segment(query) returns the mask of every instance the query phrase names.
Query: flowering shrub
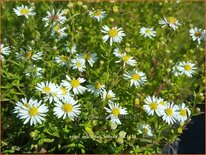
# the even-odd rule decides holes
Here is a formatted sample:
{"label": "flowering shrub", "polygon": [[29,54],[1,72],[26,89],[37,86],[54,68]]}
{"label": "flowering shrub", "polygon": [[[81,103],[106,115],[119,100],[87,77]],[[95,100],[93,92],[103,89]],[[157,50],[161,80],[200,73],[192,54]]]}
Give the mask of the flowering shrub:
{"label": "flowering shrub", "polygon": [[204,63],[204,41],[205,37],[204,22],[204,5],[200,2],[121,2],[116,3],[106,2],[93,3],[71,2],[4,3],[2,5],[2,36],[1,51],[2,73],[2,149],[3,153],[46,153],[160,153],[166,143],[172,143],[177,140],[193,116],[201,114],[196,105],[203,103],[204,79],[203,73]]}

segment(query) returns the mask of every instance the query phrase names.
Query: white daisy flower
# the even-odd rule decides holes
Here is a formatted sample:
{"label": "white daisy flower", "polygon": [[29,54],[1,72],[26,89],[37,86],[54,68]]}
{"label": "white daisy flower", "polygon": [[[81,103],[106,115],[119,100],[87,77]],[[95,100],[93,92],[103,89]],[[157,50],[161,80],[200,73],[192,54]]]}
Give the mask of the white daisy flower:
{"label": "white daisy flower", "polygon": [[126,64],[130,65],[131,66],[135,66],[137,62],[135,62],[137,61],[133,59],[135,58],[131,57],[133,56],[127,55],[127,53],[123,53],[119,55],[117,55],[119,59],[120,57],[120,60],[116,61],[116,63],[123,62],[123,64],[124,68]]}
{"label": "white daisy flower", "polygon": [[147,37],[151,39],[151,38],[156,36],[156,32],[152,29],[154,28],[148,28],[142,27],[140,30],[140,34],[145,37]]}
{"label": "white daisy flower", "polygon": [[178,68],[179,72],[181,72],[181,74],[184,74],[188,76],[188,77],[192,77],[192,76],[195,72],[196,69],[195,64],[188,62],[180,62],[178,66],[177,65],[177,70]]}
{"label": "white daisy flower", "polygon": [[197,41],[199,45],[201,42],[202,41],[204,41],[204,37],[202,37],[206,35],[205,34],[204,30],[200,29],[199,29],[195,27],[196,28],[192,28],[189,30],[190,36],[191,36],[193,41]]}
{"label": "white daisy flower", "polygon": [[174,103],[167,103],[164,108],[163,114],[162,117],[163,120],[167,122],[166,123],[170,124],[168,125],[175,123],[176,121],[176,119],[178,115],[178,109],[179,109],[177,105],[174,105]]}
{"label": "white daisy flower", "polygon": [[70,93],[69,89],[65,87],[61,84],[60,83],[59,92],[57,94],[58,98],[61,99],[68,98],[69,97],[73,97],[73,94]]}
{"label": "white daisy flower", "polygon": [[85,59],[82,59],[78,58],[76,59],[72,59],[71,61],[71,65],[72,69],[77,69],[81,72],[84,72],[86,68],[85,61]]}
{"label": "white daisy flower", "polygon": [[40,101],[35,100],[31,99],[33,100],[29,100],[28,104],[28,108],[27,106],[22,106],[22,108],[20,108],[18,116],[19,116],[19,118],[24,120],[24,124],[28,123],[30,120],[30,125],[36,125],[37,123],[41,124],[45,119],[44,117],[48,111],[48,108],[44,105],[46,104],[40,104],[42,103],[41,99]]}
{"label": "white daisy flower", "polygon": [[158,98],[157,99],[158,104],[162,105],[163,107],[166,106],[167,101],[166,101],[160,97]]}
{"label": "white daisy flower", "polygon": [[57,90],[57,86],[54,84],[50,82],[46,81],[46,82],[37,83],[36,89],[40,91],[44,94],[51,94]]}
{"label": "white daisy flower", "polygon": [[4,47],[4,46],[5,45],[0,43],[0,54],[3,55],[9,55],[11,53],[10,48],[11,47],[6,46],[8,47]]}
{"label": "white daisy flower", "polygon": [[152,115],[153,116],[155,112],[158,116],[159,116],[163,115],[163,107],[162,105],[158,103],[158,99],[154,96],[150,97],[152,96],[149,96],[143,101],[147,104],[143,105],[143,109],[147,112],[148,115]]}
{"label": "white daisy flower", "polygon": [[121,58],[122,54],[122,53],[119,48],[115,48],[113,52],[113,53],[116,57]]}
{"label": "white daisy flower", "polygon": [[183,74],[177,69],[177,65],[176,65],[172,67],[172,73],[175,75],[173,76],[178,76]]}
{"label": "white daisy flower", "polygon": [[76,44],[74,44],[71,48],[71,49],[67,47],[65,48],[67,52],[73,54],[77,52],[76,49]]}
{"label": "white daisy flower", "polygon": [[24,71],[26,72],[24,72],[26,76],[31,76],[32,74],[36,77],[41,78],[42,77],[43,69],[41,67],[37,67],[34,65],[29,67]]}
{"label": "white daisy flower", "polygon": [[69,57],[65,55],[59,55],[55,57],[55,62],[63,66],[66,65],[70,64],[69,63]]}
{"label": "white daisy flower", "polygon": [[43,97],[43,98],[45,102],[48,101],[50,102],[48,103],[53,103],[51,102],[59,100],[58,94],[60,94],[59,86],[56,84],[52,84],[54,85],[51,92],[46,94],[47,95]]}
{"label": "white daisy flower", "polygon": [[112,102],[110,102],[108,103],[109,107],[110,108],[104,107],[107,112],[110,113],[109,117],[108,115],[106,119],[111,119],[111,122],[117,124],[121,124],[120,119],[119,121],[119,116],[122,115],[126,115],[128,114],[126,108],[121,108],[123,107],[119,106],[118,102],[117,104]]}
{"label": "white daisy flower", "polygon": [[32,8],[28,8],[28,6],[20,5],[22,6],[18,6],[15,8],[13,8],[14,12],[17,16],[25,16],[27,19],[29,16],[33,16],[37,13],[33,12],[34,9]]}
{"label": "white daisy flower", "polygon": [[52,29],[51,36],[53,36],[54,37],[56,33],[58,35],[59,39],[61,39],[67,36],[68,35],[64,32],[66,29],[66,27],[62,27],[62,28],[58,25],[57,25]]}
{"label": "white daisy flower", "polygon": [[189,109],[185,104],[186,103],[181,103],[183,104],[179,105],[178,113],[177,120],[181,122],[183,122],[188,119],[188,117],[191,115],[191,111]]}
{"label": "white daisy flower", "polygon": [[93,66],[93,65],[97,60],[98,58],[96,53],[92,53],[88,52],[89,53],[79,54],[76,56],[81,59],[85,59],[85,61],[87,61],[92,68]]}
{"label": "white daisy flower", "polygon": [[43,53],[41,52],[35,52],[34,49],[33,51],[31,47],[29,47],[28,50],[26,50],[20,49],[20,53],[16,53],[16,59],[21,60],[41,60],[42,58]]}
{"label": "white daisy flower", "polygon": [[56,24],[60,24],[60,25],[64,23],[66,21],[66,17],[62,15],[65,14],[59,10],[58,10],[56,14],[53,8],[52,12],[47,11],[47,16],[42,19],[45,23],[46,21],[45,27],[46,27],[51,24],[52,25]]}
{"label": "white daisy flower", "polygon": [[108,92],[105,90],[104,90],[101,95],[102,95],[102,99],[104,100],[108,99],[107,100],[113,101],[111,100],[116,100],[115,96],[115,92],[114,94],[112,90],[109,90]]}
{"label": "white daisy flower", "polygon": [[106,11],[98,10],[94,11],[90,11],[89,14],[92,18],[97,20],[99,23],[105,16],[106,18],[107,13],[106,15]]}
{"label": "white daisy flower", "polygon": [[177,19],[173,17],[166,17],[168,18],[164,17],[163,19],[159,20],[159,24],[164,25],[161,27],[165,27],[168,26],[172,28],[174,30],[178,29],[178,26],[181,25]]}
{"label": "white daisy flower", "polygon": [[102,84],[98,82],[93,85],[87,85],[87,91],[91,92],[91,93],[95,95],[93,96],[97,96],[96,97],[102,94],[102,93],[105,89],[105,85]]}
{"label": "white daisy flower", "polygon": [[104,38],[102,38],[105,43],[110,37],[110,45],[111,47],[113,42],[118,42],[119,44],[122,40],[122,37],[125,36],[124,31],[123,33],[122,28],[120,28],[114,27],[110,29],[109,27],[105,25],[106,26],[101,27],[104,29],[100,31],[106,34],[106,35],[102,37]]}
{"label": "white daisy flower", "polygon": [[139,133],[150,137],[154,135],[153,134],[151,128],[148,124],[141,124],[138,129],[138,131]]}
{"label": "white daisy flower", "polygon": [[133,86],[138,87],[141,86],[139,85],[144,86],[145,82],[146,82],[146,78],[145,73],[141,72],[139,72],[139,71],[135,69],[136,70],[131,71],[133,72],[128,72],[126,71],[124,75],[123,73],[124,78],[128,80],[130,80],[130,86],[131,86],[135,85]]}
{"label": "white daisy flower", "polygon": [[70,90],[71,90],[71,88],[75,95],[78,94],[82,94],[86,91],[86,87],[82,86],[81,87],[81,83],[84,83],[86,80],[84,78],[80,78],[76,79],[75,78],[71,79],[67,74],[66,77],[68,81],[64,80],[62,80],[62,85]]}
{"label": "white daisy flower", "polygon": [[14,108],[14,113],[17,113],[17,117],[19,117],[19,111],[22,109],[29,109],[29,105],[33,103],[34,101],[32,98],[28,100],[26,99],[28,98],[22,98],[21,101],[17,101],[16,106]]}
{"label": "white daisy flower", "polygon": [[56,101],[54,110],[54,114],[59,118],[61,118],[63,115],[63,119],[66,119],[67,117],[71,119],[73,121],[75,120],[73,119],[79,115],[81,111],[80,110],[80,104],[77,104],[77,100],[76,102],[72,97],[67,97],[69,98],[65,98],[60,101]]}

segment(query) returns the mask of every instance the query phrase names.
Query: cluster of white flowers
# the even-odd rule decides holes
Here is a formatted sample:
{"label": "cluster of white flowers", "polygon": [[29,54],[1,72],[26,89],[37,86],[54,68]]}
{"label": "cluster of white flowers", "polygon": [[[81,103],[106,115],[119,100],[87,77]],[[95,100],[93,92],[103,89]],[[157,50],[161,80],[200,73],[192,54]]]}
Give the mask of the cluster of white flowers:
{"label": "cluster of white flowers", "polygon": [[183,62],[185,61],[181,62],[173,67],[172,70],[172,71],[175,76],[184,75],[189,76],[187,77],[192,77],[192,76],[195,72],[196,69],[198,69],[194,66],[196,65],[190,62]]}
{"label": "cluster of white flowers", "polygon": [[170,125],[178,121],[181,122],[183,122],[188,119],[191,113],[191,112],[188,107],[184,103],[177,105],[172,102],[171,103],[164,100],[165,99],[154,97],[156,96],[149,96],[143,101],[147,104],[143,105],[143,108],[148,115],[151,116],[157,115],[158,117],[162,117],[163,120]]}
{"label": "cluster of white flowers", "polygon": [[4,60],[4,56],[2,55],[9,55],[11,53],[10,48],[11,47],[5,47],[3,46],[5,45],[0,43],[0,60]]}
{"label": "cluster of white flowers", "polygon": [[[48,111],[48,109],[43,102],[54,103],[54,114],[59,118],[63,117],[63,119],[69,118],[73,120],[80,115],[80,105],[76,99],[75,101],[74,96],[85,93],[86,91],[91,93],[96,97],[101,97],[102,101],[108,101],[108,106],[104,108],[109,115],[106,119],[110,119],[112,124],[115,125],[121,124],[120,115],[127,115],[128,113],[126,109],[121,107],[117,100],[115,93],[111,89],[107,89],[104,83],[97,80],[86,85],[87,81],[81,77],[76,78],[66,75],[66,79],[61,81],[60,85],[48,81],[37,83],[36,89],[42,93],[43,99],[39,101],[32,99],[28,100],[25,98],[16,103],[15,112],[20,119],[25,119],[24,123],[30,122],[31,125],[38,123],[42,123],[45,115]],[[183,103],[179,105],[165,101],[161,98],[158,98],[154,96],[148,96],[145,100],[146,104],[142,107],[147,113],[150,116],[156,115],[164,120],[167,124],[172,124],[178,121],[183,122],[189,118],[191,112],[187,106]],[[76,43],[70,48],[66,46],[65,50],[68,53],[56,55],[54,59],[54,62],[62,66],[66,66],[81,73],[86,71],[88,65],[92,68],[98,59],[97,54],[90,51],[78,54]],[[130,82],[130,86],[139,87],[146,85],[147,79],[146,74],[139,69],[137,69],[137,62],[129,52],[120,52],[119,48],[115,48],[113,53],[118,60],[114,63],[120,63],[124,67],[128,66],[133,67],[131,70],[124,70],[123,79]],[[41,20],[45,23],[45,27],[51,27],[51,36],[55,38],[57,34],[59,40],[67,36],[66,30],[67,26],[64,25],[67,21],[63,11],[55,11],[54,8],[51,12],[47,10],[47,16]],[[123,39],[126,35],[121,27],[113,26],[112,27],[105,25],[102,28],[101,32],[105,34],[102,38],[103,42],[109,41],[110,46],[115,45],[112,43],[121,43]],[[173,67],[174,76],[183,75],[190,77],[195,73],[195,64],[188,62],[180,62],[179,64]],[[15,53],[18,60],[30,60],[34,61],[42,59],[43,52],[37,52],[30,47],[27,49],[21,49],[19,53]],[[173,17],[165,17],[158,22],[164,27],[169,27],[176,31],[180,25],[181,25],[177,19]],[[24,16],[28,18],[35,15],[34,9],[23,5],[21,7],[17,7],[14,11],[17,16]],[[189,32],[194,42],[197,40],[199,44],[205,37],[205,31],[197,28],[192,28]],[[151,39],[156,36],[156,32],[153,27],[141,27],[139,33],[143,36]],[[108,15],[105,11],[101,10],[93,10],[88,12],[91,17],[99,22]],[[148,137],[153,135],[151,128],[148,124],[140,124],[138,132],[141,134],[146,134]],[[1,44],[1,55],[8,55],[11,53],[9,47],[5,47]],[[34,65],[30,68],[36,68],[35,76],[42,77],[43,69]],[[30,69],[24,73],[28,76],[31,75]]]}

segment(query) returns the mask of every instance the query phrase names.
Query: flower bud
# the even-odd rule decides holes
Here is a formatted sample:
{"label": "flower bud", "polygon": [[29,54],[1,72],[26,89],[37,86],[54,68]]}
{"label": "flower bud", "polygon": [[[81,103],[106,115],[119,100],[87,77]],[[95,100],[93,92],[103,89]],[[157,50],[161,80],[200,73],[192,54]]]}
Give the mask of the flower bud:
{"label": "flower bud", "polygon": [[114,130],[117,128],[117,124],[115,123],[111,123],[111,129]]}
{"label": "flower bud", "polygon": [[103,65],[104,63],[103,59],[102,61],[101,59],[100,64]]}
{"label": "flower bud", "polygon": [[130,141],[132,137],[131,135],[128,135],[127,138],[128,141]]}
{"label": "flower bud", "polygon": [[83,2],[79,1],[78,0],[77,5],[82,6],[83,4]]}
{"label": "flower bud", "polygon": [[54,45],[53,50],[56,51],[57,49],[56,45],[55,47]]}
{"label": "flower bud", "polygon": [[31,45],[35,45],[35,41],[33,39],[31,42]]}
{"label": "flower bud", "polygon": [[166,69],[167,73],[170,73],[172,71],[170,70],[172,69],[168,68]]}
{"label": "flower bud", "polygon": [[25,24],[22,24],[21,27],[24,28],[25,28]]}
{"label": "flower bud", "polygon": [[187,55],[185,54],[183,54],[183,58],[187,58]]}
{"label": "flower bud", "polygon": [[192,54],[194,54],[196,52],[192,49],[191,49],[188,51]]}
{"label": "flower bud", "polygon": [[82,30],[82,26],[80,26],[76,29],[81,30]]}
{"label": "flower bud", "polygon": [[119,139],[118,137],[116,141],[118,142],[116,143],[123,144],[123,142],[124,142],[122,138],[119,137]]}
{"label": "flower bud", "polygon": [[130,44],[128,43],[125,44],[127,45],[125,46],[130,47]]}
{"label": "flower bud", "polygon": [[118,6],[113,6],[113,11],[117,13],[119,11]]}
{"label": "flower bud", "polygon": [[114,22],[114,18],[109,18],[110,23],[111,22]]}
{"label": "flower bud", "polygon": [[88,7],[87,5],[83,5],[83,7],[86,11]]}
{"label": "flower bud", "polygon": [[132,50],[128,47],[126,47],[125,50],[126,52],[130,52]]}
{"label": "flower bud", "polygon": [[169,59],[169,63],[172,64],[173,62],[173,60]]}
{"label": "flower bud", "polygon": [[69,2],[67,5],[67,7],[72,8],[74,6],[73,2]]}
{"label": "flower bud", "polygon": [[168,55],[170,52],[170,50],[167,49],[166,52]]}
{"label": "flower bud", "polygon": [[195,110],[195,111],[198,115],[201,111],[201,109],[197,107]]}
{"label": "flower bud", "polygon": [[120,132],[119,133],[119,137],[121,138],[125,138],[126,134],[126,132],[122,131]]}
{"label": "flower bud", "polygon": [[180,135],[182,132],[182,128],[180,126],[177,130],[177,131]]}
{"label": "flower bud", "polygon": [[139,105],[140,103],[140,101],[137,97],[135,100],[135,105]]}

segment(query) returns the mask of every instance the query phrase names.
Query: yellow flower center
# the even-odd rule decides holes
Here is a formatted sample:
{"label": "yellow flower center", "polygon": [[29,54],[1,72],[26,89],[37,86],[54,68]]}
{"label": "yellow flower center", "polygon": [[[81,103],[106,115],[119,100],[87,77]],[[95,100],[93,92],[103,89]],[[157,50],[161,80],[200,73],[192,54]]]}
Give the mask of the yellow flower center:
{"label": "yellow flower center", "polygon": [[181,117],[182,116],[186,116],[186,114],[187,114],[185,109],[181,109],[180,112]]}
{"label": "yellow flower center", "polygon": [[100,83],[96,83],[95,85],[96,89],[100,89],[102,85]]}
{"label": "yellow flower center", "polygon": [[126,62],[130,59],[130,56],[126,55],[122,57],[123,61]]}
{"label": "yellow flower center", "polygon": [[190,71],[191,70],[191,66],[187,64],[184,66],[184,68],[186,71]]}
{"label": "yellow flower center", "polygon": [[29,105],[30,104],[26,103],[23,105],[27,108],[29,108]]}
{"label": "yellow flower center", "polygon": [[113,97],[109,94],[107,94],[107,98],[110,99]]}
{"label": "yellow flower center", "polygon": [[132,79],[137,81],[138,79],[139,81],[140,77],[138,74],[133,74],[132,77]]}
{"label": "yellow flower center", "polygon": [[47,86],[43,88],[43,91],[46,93],[50,93],[51,89],[51,88]]}
{"label": "yellow flower center", "polygon": [[200,37],[201,36],[201,32],[197,31],[193,34],[197,37]]}
{"label": "yellow flower center", "polygon": [[32,51],[28,51],[26,53],[25,51],[25,56],[28,60],[29,59],[32,57]]}
{"label": "yellow flower center", "polygon": [[171,108],[167,108],[165,111],[168,116],[172,116],[173,114],[173,110]]}
{"label": "yellow flower center", "polygon": [[59,26],[55,26],[54,29],[57,33],[59,32],[60,28]]}
{"label": "yellow flower center", "polygon": [[135,104],[138,105],[140,104],[140,100],[139,99],[135,99]]}
{"label": "yellow flower center", "polygon": [[66,112],[71,112],[73,109],[73,105],[69,104],[70,103],[65,103],[64,105],[63,103],[62,109]]}
{"label": "yellow flower center", "polygon": [[177,18],[172,17],[168,17],[167,20],[170,24],[175,24],[177,20],[175,19]]}
{"label": "yellow flower center", "polygon": [[112,113],[114,116],[118,117],[120,114],[120,109],[118,108],[113,108]]}
{"label": "yellow flower center", "polygon": [[110,29],[108,33],[109,33],[109,36],[113,37],[117,37],[118,35],[118,31],[115,29]]}
{"label": "yellow flower center", "polygon": [[29,114],[30,116],[34,116],[38,115],[38,108],[36,107],[31,107],[29,110]]}
{"label": "yellow flower center", "polygon": [[81,63],[80,62],[76,62],[76,66],[79,67],[81,67]]}
{"label": "yellow flower center", "polygon": [[146,29],[145,31],[148,35],[149,33],[150,35],[151,31],[150,29]]}
{"label": "yellow flower center", "polygon": [[147,134],[148,133],[148,129],[147,128],[143,128],[142,130],[144,134]]}
{"label": "yellow flower center", "polygon": [[77,80],[73,79],[72,81],[71,79],[71,86],[74,87],[78,87],[80,84],[79,80]]}
{"label": "yellow flower center", "polygon": [[60,88],[64,95],[65,94],[66,94],[68,90],[66,89],[68,88],[62,87]]}
{"label": "yellow flower center", "polygon": [[153,110],[156,110],[158,106],[159,105],[155,102],[153,102],[150,104],[150,108]]}
{"label": "yellow flower center", "polygon": [[89,53],[85,53],[87,54],[84,54],[84,59],[88,60],[89,58],[90,60],[91,56]]}
{"label": "yellow flower center", "polygon": [[101,11],[99,10],[98,10],[93,14],[96,16],[100,16],[101,15]]}
{"label": "yellow flower center", "polygon": [[68,61],[68,57],[64,55],[61,55],[61,59],[63,62],[67,62]]}
{"label": "yellow flower center", "polygon": [[22,8],[20,11],[21,15],[27,15],[29,12],[29,10],[25,8]]}

